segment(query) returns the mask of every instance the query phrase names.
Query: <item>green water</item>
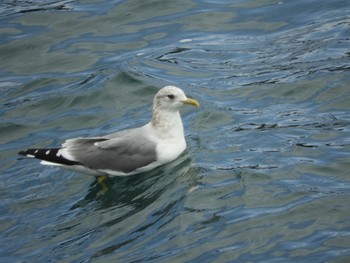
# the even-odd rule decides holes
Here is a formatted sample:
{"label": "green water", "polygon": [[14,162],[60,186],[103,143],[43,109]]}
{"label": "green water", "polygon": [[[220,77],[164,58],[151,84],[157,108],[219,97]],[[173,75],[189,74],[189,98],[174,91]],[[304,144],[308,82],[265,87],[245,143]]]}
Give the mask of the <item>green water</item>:
{"label": "green water", "polygon": [[[0,92],[0,158],[0,212],[0,262],[348,262],[350,258],[350,209],[349,204],[350,138],[349,9],[347,1],[135,1],[6,1],[0,4]],[[155,93],[164,85],[175,85],[200,102],[201,108],[184,108],[182,112],[188,150],[176,161],[147,173],[125,178],[107,179],[108,191],[101,195],[101,187],[92,176],[41,165],[36,161],[21,158],[16,152],[29,147],[56,147],[66,139],[74,137],[103,135],[122,129],[139,126],[149,121],[152,100]]]}

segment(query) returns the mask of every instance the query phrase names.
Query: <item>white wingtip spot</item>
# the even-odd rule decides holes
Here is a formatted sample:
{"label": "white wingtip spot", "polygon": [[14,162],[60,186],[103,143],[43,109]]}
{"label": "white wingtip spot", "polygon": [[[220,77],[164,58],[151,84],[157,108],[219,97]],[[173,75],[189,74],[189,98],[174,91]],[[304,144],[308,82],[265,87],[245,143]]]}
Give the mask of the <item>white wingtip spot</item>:
{"label": "white wingtip spot", "polygon": [[35,158],[35,156],[31,154],[26,154],[27,157],[31,158]]}
{"label": "white wingtip spot", "polygon": [[62,153],[62,149],[61,149],[57,151],[56,155],[57,157],[61,157]]}
{"label": "white wingtip spot", "polygon": [[37,154],[39,150],[35,150],[35,152],[33,153]]}
{"label": "white wingtip spot", "polygon": [[44,153],[47,155],[51,154],[50,153],[50,150],[49,150]]}

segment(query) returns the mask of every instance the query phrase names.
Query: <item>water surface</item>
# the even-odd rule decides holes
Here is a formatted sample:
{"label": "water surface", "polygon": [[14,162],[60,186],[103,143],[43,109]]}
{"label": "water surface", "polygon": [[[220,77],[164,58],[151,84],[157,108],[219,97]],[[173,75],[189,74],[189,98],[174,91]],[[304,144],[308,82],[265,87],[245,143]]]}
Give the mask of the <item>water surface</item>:
{"label": "water surface", "polygon": [[[0,174],[1,178],[0,255],[2,262],[279,262],[348,262],[350,258],[350,208],[349,204],[350,138],[349,88],[350,80],[350,8],[346,0],[324,1],[262,1],[73,1],[5,1],[0,4],[0,89],[2,95],[0,101]],[[177,85],[202,104],[198,109],[184,108],[182,114],[189,149],[176,161],[147,173],[124,178],[112,178],[107,181],[109,189],[104,195],[94,177],[40,165],[36,161],[18,158],[17,152],[30,146],[45,147],[54,146],[71,137],[102,135],[126,128],[139,126],[149,121],[152,97],[164,85]]]}

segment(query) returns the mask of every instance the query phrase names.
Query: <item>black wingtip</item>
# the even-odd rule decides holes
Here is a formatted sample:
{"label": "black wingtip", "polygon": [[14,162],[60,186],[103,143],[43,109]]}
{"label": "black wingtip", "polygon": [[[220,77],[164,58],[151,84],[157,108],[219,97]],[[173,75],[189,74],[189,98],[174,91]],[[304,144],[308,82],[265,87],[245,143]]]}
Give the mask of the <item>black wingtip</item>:
{"label": "black wingtip", "polygon": [[45,150],[43,149],[27,149],[25,150],[19,151],[18,154],[21,155],[33,158],[36,158],[41,159],[40,157],[39,150],[41,154],[41,150]]}
{"label": "black wingtip", "polygon": [[29,149],[22,151],[18,152],[19,155],[22,155],[30,158],[34,158],[54,163],[65,165],[81,165],[81,163],[76,161],[69,160],[63,157],[59,154],[58,155],[59,148],[54,148],[50,149]]}
{"label": "black wingtip", "polygon": [[22,150],[24,151],[19,151],[18,154],[21,155],[25,156],[27,154],[26,151],[28,150]]}

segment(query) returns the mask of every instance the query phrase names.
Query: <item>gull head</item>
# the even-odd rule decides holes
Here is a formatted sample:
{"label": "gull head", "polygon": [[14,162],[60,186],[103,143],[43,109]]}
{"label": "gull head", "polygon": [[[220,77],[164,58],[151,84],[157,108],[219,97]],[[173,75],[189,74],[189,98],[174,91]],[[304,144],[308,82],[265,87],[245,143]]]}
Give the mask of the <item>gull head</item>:
{"label": "gull head", "polygon": [[174,86],[167,86],[163,88],[155,95],[154,100],[154,104],[153,104],[155,109],[169,111],[178,111],[180,107],[186,104],[195,106],[199,106],[199,104],[196,100],[192,99],[186,97],[185,93],[179,88]]}

